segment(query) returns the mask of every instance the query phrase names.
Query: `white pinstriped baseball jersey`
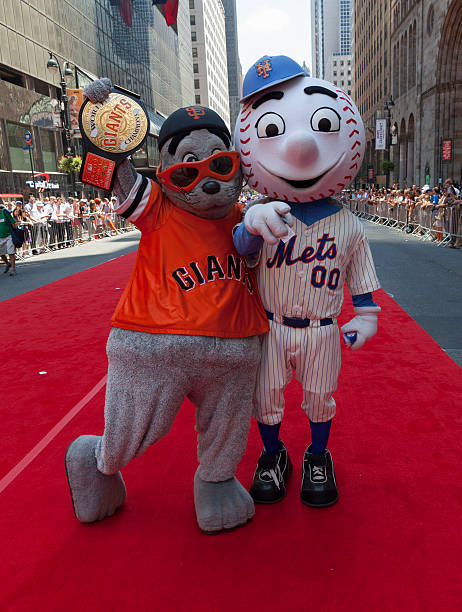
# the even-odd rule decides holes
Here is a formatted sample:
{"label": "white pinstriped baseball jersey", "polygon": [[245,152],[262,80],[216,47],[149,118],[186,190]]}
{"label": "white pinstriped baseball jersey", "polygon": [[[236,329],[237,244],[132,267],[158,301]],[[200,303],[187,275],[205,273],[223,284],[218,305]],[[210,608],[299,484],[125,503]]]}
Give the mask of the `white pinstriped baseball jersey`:
{"label": "white pinstriped baseball jersey", "polygon": [[[281,241],[273,247],[264,242],[257,274],[260,293],[266,310],[274,313],[274,320],[270,322],[270,332],[263,340],[262,357],[257,379],[253,410],[254,417],[260,422],[270,424],[281,423],[284,411],[284,389],[291,379],[293,369],[304,390],[302,408],[314,423],[329,420],[335,415],[336,405],[331,395],[336,389],[341,364],[339,331],[336,323],[343,301],[343,290],[345,282],[352,295],[368,293],[380,288],[367,239],[361,222],[347,210],[343,209],[308,226],[296,218],[293,228],[295,235],[285,244]],[[281,316],[311,319],[310,326],[300,329],[281,324]],[[333,318],[333,324],[320,326],[320,319]]]}
{"label": "white pinstriped baseball jersey", "polygon": [[370,250],[361,222],[350,212],[343,208],[336,213],[307,226],[296,218],[293,228],[295,235],[285,245],[281,240],[275,247],[264,243],[261,253],[257,276],[261,298],[266,309],[278,316],[298,317],[311,319],[336,318],[340,313],[343,300],[343,290],[345,282],[352,295],[364,294],[380,288]]}

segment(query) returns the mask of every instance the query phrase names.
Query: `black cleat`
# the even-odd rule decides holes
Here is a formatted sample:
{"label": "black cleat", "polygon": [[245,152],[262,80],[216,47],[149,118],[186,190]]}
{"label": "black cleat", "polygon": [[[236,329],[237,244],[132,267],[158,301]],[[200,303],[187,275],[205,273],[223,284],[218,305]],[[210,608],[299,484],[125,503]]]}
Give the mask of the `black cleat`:
{"label": "black cleat", "polygon": [[286,484],[292,472],[292,464],[287,451],[283,443],[279,440],[279,452],[275,455],[269,455],[264,449],[258,461],[254,475],[252,485],[249,492],[253,499],[256,503],[269,504],[276,503],[282,500],[286,494]]}
{"label": "black cleat", "polygon": [[305,451],[303,462],[303,477],[300,495],[302,503],[312,507],[326,507],[336,503],[339,495],[336,483],[332,457],[328,449],[322,454],[315,454],[311,453],[311,444]]}

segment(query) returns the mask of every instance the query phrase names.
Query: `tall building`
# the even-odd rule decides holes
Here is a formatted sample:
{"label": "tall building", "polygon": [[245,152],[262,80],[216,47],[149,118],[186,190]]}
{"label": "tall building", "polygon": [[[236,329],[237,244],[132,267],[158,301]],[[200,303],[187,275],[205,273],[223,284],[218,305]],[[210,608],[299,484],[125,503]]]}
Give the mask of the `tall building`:
{"label": "tall building", "polygon": [[222,118],[230,128],[230,115],[225,24],[225,11],[221,0],[189,0],[192,50],[195,96],[196,103],[214,109]]}
{"label": "tall building", "polygon": [[228,82],[230,114],[230,122],[231,128],[234,128],[240,109],[239,101],[242,93],[242,70],[239,57],[237,26],[236,0],[222,0],[225,12],[226,47],[227,53]]}
{"label": "tall building", "polygon": [[341,87],[351,95],[353,85],[351,46],[351,0],[311,0],[311,29],[312,51],[312,76],[328,80]]}
{"label": "tall building", "polygon": [[424,184],[437,185],[449,177],[458,182],[462,181],[462,2],[458,0],[393,0],[391,9],[392,15],[391,47],[392,51],[391,90],[395,104],[392,110],[392,130],[396,137],[397,144],[392,147],[392,159],[395,163],[394,177],[401,185]]}
{"label": "tall building", "polygon": [[[355,0],[355,27],[354,40],[356,100],[366,125],[367,141],[365,165],[360,172],[364,183],[367,179],[367,166],[373,170],[374,182],[385,183],[381,162],[389,156],[395,167],[391,173],[392,179],[402,187],[417,184],[437,185],[449,177],[458,182],[462,182],[462,36],[462,3],[458,0],[379,0],[372,5],[368,0]],[[375,151],[375,119],[390,117],[386,151]],[[385,104],[390,98],[394,104],[385,109]]]}
{"label": "tall building", "polygon": [[[385,151],[375,151],[375,128],[376,118],[384,118],[384,106],[391,94],[390,71],[390,23],[391,13],[389,0],[377,0],[373,4],[367,0],[355,0],[353,20],[354,26],[353,45],[354,67],[354,98],[363,119],[366,129],[366,150],[363,166],[360,171],[358,180],[363,182],[372,181],[385,184],[385,174],[382,168],[382,163],[386,156]],[[372,174],[368,176],[368,168]]]}
{"label": "tall building", "polygon": [[[31,132],[34,145],[32,159],[37,173],[47,173],[58,191],[69,192],[71,183],[68,176],[58,171],[57,162],[63,151],[62,129],[60,123],[61,89],[58,76],[46,69],[50,51],[55,54],[63,68],[66,61],[73,74],[67,87],[83,87],[94,77],[108,76],[114,83],[141,94],[146,103],[151,119],[151,133],[143,150],[136,154],[135,162],[139,167],[154,168],[159,159],[155,139],[164,116],[181,106],[194,103],[194,87],[191,60],[189,8],[186,0],[180,0],[177,26],[168,27],[159,8],[152,6],[151,0],[132,0],[131,5],[131,26],[127,25],[112,0],[68,0],[64,2],[25,0],[0,2],[0,193],[22,193],[31,175],[29,152],[23,150],[25,130]],[[79,150],[80,140],[74,139],[73,145]]]}

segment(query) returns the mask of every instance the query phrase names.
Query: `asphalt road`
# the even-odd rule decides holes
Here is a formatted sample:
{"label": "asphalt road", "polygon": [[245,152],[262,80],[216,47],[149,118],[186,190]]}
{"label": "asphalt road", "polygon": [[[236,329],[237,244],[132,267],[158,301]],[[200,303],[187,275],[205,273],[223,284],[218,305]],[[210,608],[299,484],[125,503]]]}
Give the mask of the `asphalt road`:
{"label": "asphalt road", "polygon": [[140,236],[140,231],[134,230],[118,236],[96,240],[76,246],[39,255],[28,258],[23,262],[17,262],[17,275],[13,277],[3,274],[4,265],[0,265],[0,302],[68,276],[101,264],[128,253],[137,249]]}
{"label": "asphalt road", "polygon": [[383,289],[392,296],[395,300],[448,354],[456,362],[462,367],[462,251],[445,247],[439,247],[434,243],[420,240],[416,237],[388,228],[375,225],[369,222],[365,222],[366,231],[370,242],[377,271]]}
{"label": "asphalt road", "polygon": [[[391,229],[365,222],[365,226],[382,286],[415,321],[462,367],[462,251],[448,248],[440,248],[434,243],[421,241],[417,238]],[[135,250],[140,236],[137,230],[116,237],[105,239],[51,253],[33,257],[18,265],[18,276],[12,277],[0,273],[0,302],[80,271],[100,264]]]}

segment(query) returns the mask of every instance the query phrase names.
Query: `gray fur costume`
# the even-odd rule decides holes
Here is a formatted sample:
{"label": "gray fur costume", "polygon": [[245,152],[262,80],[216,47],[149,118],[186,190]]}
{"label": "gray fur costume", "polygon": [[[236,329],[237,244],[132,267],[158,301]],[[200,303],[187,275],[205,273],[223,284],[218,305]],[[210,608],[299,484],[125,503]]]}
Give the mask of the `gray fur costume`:
{"label": "gray fur costume", "polygon": [[[103,436],[83,435],[71,443],[66,454],[66,469],[75,514],[81,522],[90,522],[110,516],[124,503],[126,491],[120,470],[168,433],[184,399],[189,398],[196,406],[196,428],[198,432],[198,467],[194,481],[194,496],[198,525],[204,532],[213,533],[245,524],[255,514],[252,498],[233,475],[245,449],[250,421],[250,412],[261,348],[261,336],[230,338],[140,332],[113,327],[108,340],[107,351],[109,365],[105,409],[105,428]],[[227,215],[240,192],[242,177],[240,170],[230,181],[219,183],[219,192],[206,177],[188,195],[162,188],[175,205],[204,219],[219,219]],[[219,136],[205,129],[196,129],[184,137],[188,154],[193,153],[199,161],[226,147]],[[121,200],[128,200],[140,179],[127,159],[119,168],[114,189]],[[183,161],[180,146],[175,153],[169,148],[171,137],[161,147],[162,169]],[[93,101],[104,101],[110,90],[110,82],[103,80],[93,83],[85,93]]]}

